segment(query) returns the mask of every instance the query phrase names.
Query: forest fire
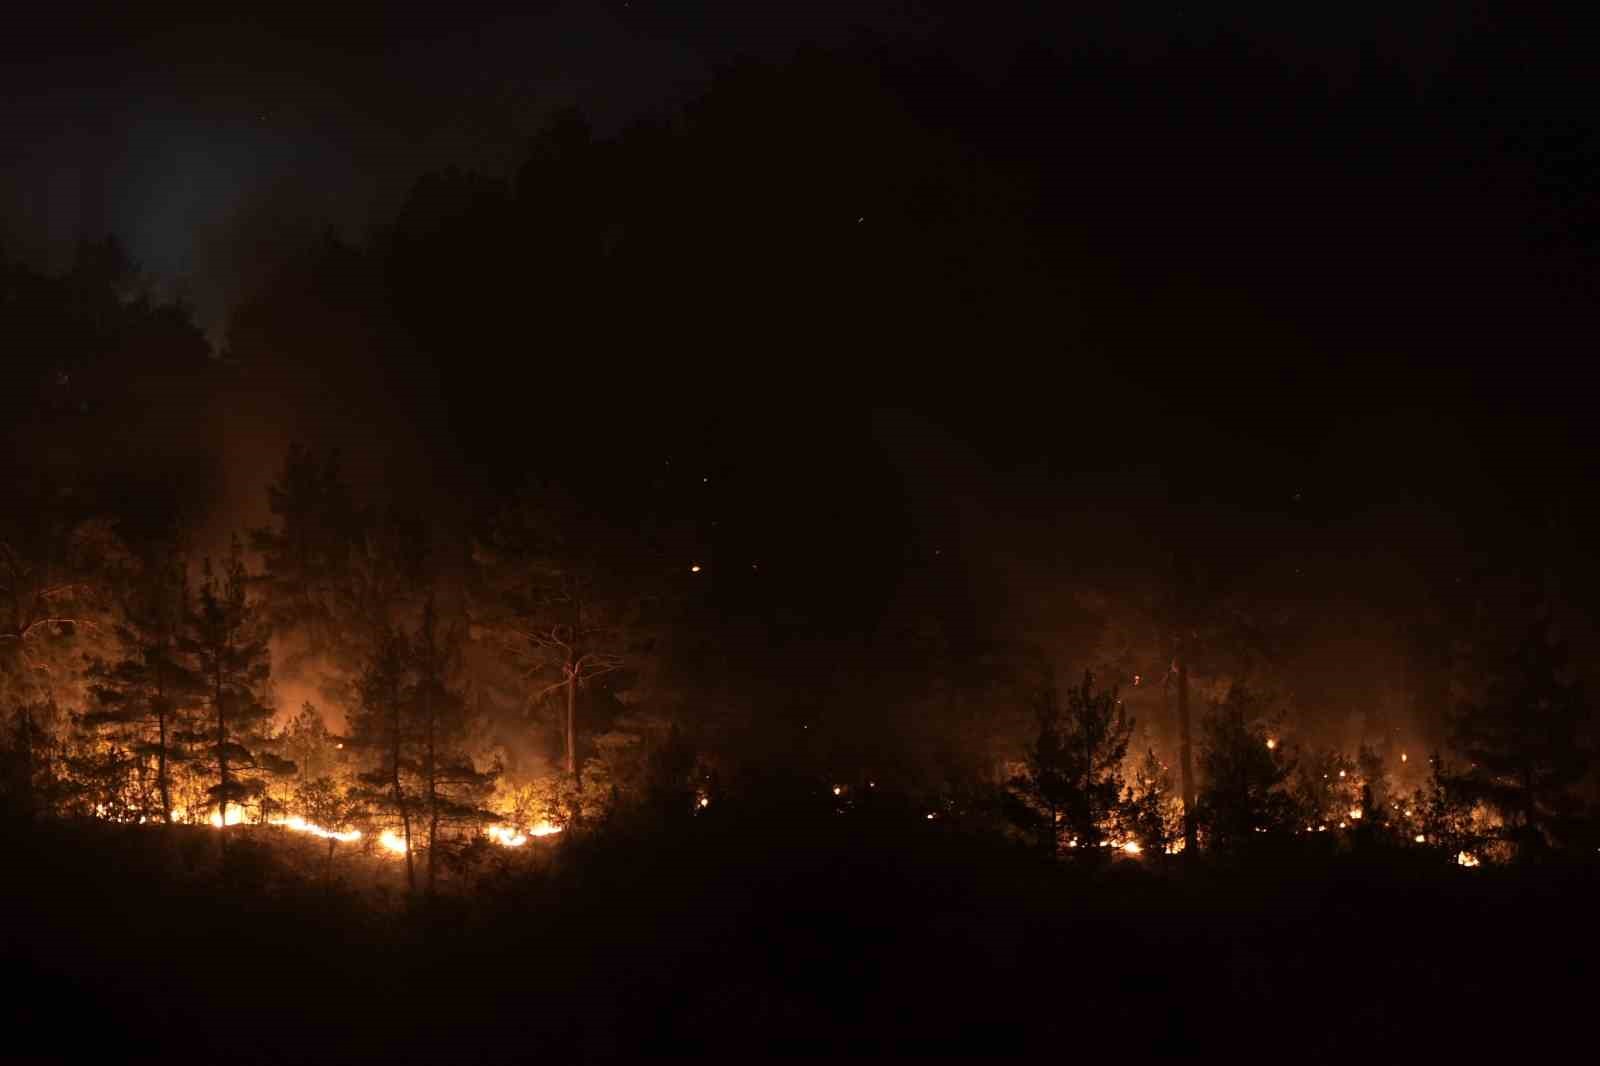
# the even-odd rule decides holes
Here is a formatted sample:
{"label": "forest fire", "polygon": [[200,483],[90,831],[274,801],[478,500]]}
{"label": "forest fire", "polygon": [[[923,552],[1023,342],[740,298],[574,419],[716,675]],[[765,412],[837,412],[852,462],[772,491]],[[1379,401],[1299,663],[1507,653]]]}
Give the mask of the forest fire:
{"label": "forest fire", "polygon": [[491,825],[485,829],[485,834],[491,841],[504,847],[521,847],[527,843],[528,836],[511,827],[502,825]]}

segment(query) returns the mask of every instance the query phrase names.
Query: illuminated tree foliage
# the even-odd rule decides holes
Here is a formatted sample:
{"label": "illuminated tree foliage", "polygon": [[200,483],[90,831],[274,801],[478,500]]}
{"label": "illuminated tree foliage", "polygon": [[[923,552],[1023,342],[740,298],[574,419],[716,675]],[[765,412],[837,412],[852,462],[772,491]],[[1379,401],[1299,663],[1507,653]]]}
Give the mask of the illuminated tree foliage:
{"label": "illuminated tree foliage", "polygon": [[467,735],[467,702],[453,681],[460,668],[460,632],[442,632],[433,598],[427,601],[419,628],[410,643],[412,678],[409,696],[417,734],[421,796],[428,820],[427,889],[431,894],[435,888],[439,855],[445,843],[440,828],[455,825],[480,823],[487,818],[481,805],[493,790],[495,774],[479,772],[461,747]]}
{"label": "illuminated tree foliage", "polygon": [[1463,704],[1455,720],[1453,746],[1468,766],[1447,778],[1448,786],[1467,803],[1484,803],[1500,814],[1504,824],[1502,833],[1522,858],[1531,857],[1574,834],[1580,811],[1575,789],[1592,769],[1583,732],[1589,709],[1580,686],[1572,679],[1565,646],[1557,640],[1546,617],[1531,626],[1480,702]]}
{"label": "illuminated tree foliage", "polygon": [[140,770],[153,763],[153,795],[141,789],[131,813],[170,823],[174,807],[173,778],[175,769],[192,761],[192,746],[179,740],[194,733],[197,713],[206,700],[202,681],[181,645],[191,609],[185,557],[171,545],[157,545],[124,579],[126,592],[116,629],[122,652],[117,660],[92,659],[88,669],[94,706],[80,719],[85,728],[110,733],[111,752],[125,752]]}
{"label": "illuminated tree foliage", "polygon": [[1183,838],[1183,811],[1181,797],[1176,793],[1169,768],[1159,759],[1154,751],[1147,751],[1136,767],[1124,801],[1124,816],[1127,829],[1146,855],[1161,855]]}
{"label": "illuminated tree foliage", "polygon": [[434,602],[429,599],[415,634],[391,628],[365,667],[360,684],[360,705],[351,718],[349,743],[366,754],[368,769],[358,775],[364,801],[396,823],[405,852],[408,889],[416,891],[415,849],[425,841],[427,849],[426,888],[431,893],[436,885],[439,858],[447,845],[448,829],[481,824],[491,817],[481,806],[494,790],[496,773],[479,771],[464,746],[470,731],[468,705],[458,684],[460,631],[442,628]]}
{"label": "illuminated tree foliage", "polygon": [[328,777],[324,776],[301,781],[296,787],[294,793],[294,805],[304,818],[327,832],[326,840],[327,846],[324,874],[325,881],[331,882],[333,861],[339,835],[350,831],[361,818],[365,809],[359,795]]}
{"label": "illuminated tree foliage", "polygon": [[217,574],[209,557],[205,562],[199,596],[189,615],[186,635],[180,645],[193,659],[194,669],[209,705],[208,722],[190,738],[202,744],[216,782],[207,789],[208,800],[216,807],[226,842],[229,806],[261,801],[266,791],[265,774],[289,775],[295,767],[269,750],[272,709],[266,693],[270,675],[266,628],[256,605],[247,598],[248,581],[241,545],[235,537],[224,573]]}
{"label": "illuminated tree foliage", "polygon": [[70,494],[35,485],[12,496],[13,511],[0,517],[0,709],[4,715],[4,798],[22,812],[34,813],[65,799],[67,730],[72,714],[85,709],[84,654],[112,654],[114,606],[107,587],[107,561],[120,555],[121,547],[105,518],[88,516],[70,504]]}
{"label": "illuminated tree foliage", "polygon": [[1052,856],[1058,854],[1062,839],[1075,841],[1082,854],[1099,855],[1099,844],[1121,818],[1124,787],[1122,767],[1134,724],[1124,711],[1115,688],[1096,692],[1092,675],[1086,672],[1081,684],[1068,690],[1064,712],[1053,686],[1040,693],[1035,704],[1039,731],[1027,758],[1027,771],[1013,782],[1013,791],[1021,800],[1046,849]]}
{"label": "illuminated tree foliage", "polygon": [[413,817],[420,803],[415,782],[416,730],[407,706],[409,679],[408,672],[409,646],[404,632],[390,629],[366,664],[359,683],[360,704],[350,715],[350,743],[368,754],[370,767],[357,777],[363,788],[362,796],[371,806],[387,814],[400,826],[405,858],[408,889],[415,892],[416,880],[413,845]]}

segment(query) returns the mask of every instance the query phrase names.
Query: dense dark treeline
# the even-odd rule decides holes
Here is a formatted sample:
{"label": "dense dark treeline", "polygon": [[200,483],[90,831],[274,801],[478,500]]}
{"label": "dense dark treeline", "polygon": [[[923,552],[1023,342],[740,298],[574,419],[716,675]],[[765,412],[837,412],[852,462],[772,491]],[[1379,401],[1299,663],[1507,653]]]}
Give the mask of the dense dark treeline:
{"label": "dense dark treeline", "polygon": [[[1511,464],[1493,442],[1504,412],[1419,416],[1430,372],[1389,380],[1389,407],[1338,377],[1349,322],[1246,382],[1221,351],[1293,344],[1262,311],[1326,297],[1273,295],[1245,314],[1196,281],[1215,242],[1270,275],[1275,225],[1307,188],[1252,215],[1244,203],[1288,176],[1334,168],[1339,154],[1272,156],[1273,133],[1311,116],[1335,146],[1371,146],[1339,109],[1273,113],[1283,73],[1247,64],[1233,89],[1258,122],[1243,163],[1208,155],[1176,205],[1144,174],[1179,143],[1227,139],[1228,117],[1151,102],[1104,105],[1166,117],[1119,156],[1092,107],[1071,113],[1093,150],[1026,167],[938,100],[970,89],[973,111],[1015,102],[1063,61],[1038,53],[998,88],[949,69],[821,56],[728,71],[681,114],[600,137],[576,111],[553,116],[511,173],[438,172],[420,180],[390,222],[357,243],[329,234],[279,256],[234,309],[215,351],[183,305],[153,298],[114,241],[86,243],[61,275],[0,258],[0,341],[9,460],[0,480],[0,849],[22,858],[0,910],[38,920],[0,945],[0,961],[45,984],[105,980],[73,1000],[163,1056],[198,1030],[208,1058],[444,1060],[656,1051],[1059,1051],[1063,1044],[1177,1053],[1235,1037],[1243,1003],[1263,1041],[1320,1056],[1476,1046],[1470,1032],[1418,1033],[1406,998],[1553,1006],[1588,941],[1582,908],[1596,852],[1594,653],[1579,455]],[[1419,247],[1445,232],[1476,177],[1415,216],[1416,188],[1362,217],[1358,196],[1296,234],[1321,246],[1404,221]],[[169,946],[218,939],[230,950],[224,974],[173,967]],[[1170,273],[1139,252],[1201,202],[1219,210],[1178,235]],[[1099,56],[1039,100],[1082,94],[1118,62]],[[1217,57],[1184,49],[1172,84],[1202,81]],[[983,407],[1007,412],[982,442],[962,442]],[[1371,187],[1413,172],[1402,142]],[[1447,263],[1424,307],[1471,271]],[[292,998],[293,1038],[262,1029]],[[1527,938],[1554,942],[1527,979]],[[1482,232],[1521,232],[1519,219],[1495,215]]]}
{"label": "dense dark treeline", "polygon": [[[58,730],[90,710],[91,682],[46,660],[115,662],[129,650],[93,643],[183,638],[130,635],[126,584],[222,554],[243,523],[280,719],[310,703],[336,735],[360,705],[358,690],[386,639],[416,629],[429,592],[458,635],[456,688],[471,707],[479,758],[528,779],[555,765],[580,784],[586,761],[647,764],[638,738],[672,734],[746,753],[805,751],[825,779],[881,775],[925,796],[1001,787],[1022,768],[1038,692],[1086,664],[1119,691],[1135,724],[1129,758],[1176,759],[1179,673],[1194,690],[1192,724],[1246,684],[1307,750],[1369,748],[1410,772],[1452,741],[1457,705],[1488,698],[1488,685],[1537,616],[1586,650],[1593,637],[1571,591],[1588,579],[1562,546],[1578,526],[1546,522],[1537,571],[1503,552],[1504,516],[1455,529],[1452,498],[1404,501],[1380,483],[1373,511],[1345,510],[1333,483],[1307,504],[1277,468],[1215,474],[1272,455],[1260,436],[1281,414],[1238,403],[1238,437],[1198,436],[1191,420],[1151,415],[1154,431],[1091,399],[1151,386],[1138,336],[1116,351],[1099,293],[1117,277],[1056,242],[1063,197],[1002,150],[975,153],[968,124],[928,122],[942,95],[971,87],[973,107],[990,107],[1050,65],[1035,54],[1000,88],[950,69],[810,54],[783,68],[733,68],[679,116],[598,138],[576,111],[551,118],[511,174],[446,171],[421,179],[391,224],[357,246],[330,236],[281,259],[234,312],[215,358],[180,306],[153,301],[114,242],[82,245],[76,266],[58,278],[6,264],[4,321],[14,462],[6,538],[11,571],[10,686]],[[934,410],[950,374],[971,378],[971,402],[1000,388],[1061,447],[1015,472],[1016,491],[997,509],[981,484],[996,468],[960,454],[925,419],[872,411],[882,401]],[[950,361],[1009,369],[986,354],[1010,349],[1050,355],[1035,384],[1070,387],[1053,412],[1015,375],[966,374]],[[1237,93],[1254,99],[1273,74],[1245,63]],[[1167,60],[1198,78],[1210,53],[1180,50]],[[1256,102],[1253,136],[1276,129]],[[1106,181],[1103,154],[1081,181]]]}

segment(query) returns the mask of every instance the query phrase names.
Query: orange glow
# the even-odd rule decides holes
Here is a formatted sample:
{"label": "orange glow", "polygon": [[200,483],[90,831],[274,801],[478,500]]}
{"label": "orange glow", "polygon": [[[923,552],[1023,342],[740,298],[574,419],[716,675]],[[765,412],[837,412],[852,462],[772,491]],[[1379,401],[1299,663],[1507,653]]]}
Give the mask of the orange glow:
{"label": "orange glow", "polygon": [[1461,866],[1470,868],[1479,866],[1480,862],[1473,854],[1464,851],[1458,853],[1456,862]]}
{"label": "orange glow", "polygon": [[690,573],[697,573],[701,572],[702,567],[698,564],[693,564],[690,568]]}
{"label": "orange glow", "polygon": [[1266,747],[1270,750],[1276,750],[1277,742],[1276,738],[1268,738],[1266,742]]}
{"label": "orange glow", "polygon": [[500,846],[513,848],[525,845],[528,839],[526,835],[509,826],[499,825],[491,825],[484,830],[489,839]]}
{"label": "orange glow", "polygon": [[[234,804],[230,804],[227,809],[227,816],[226,825],[231,826],[243,823],[245,819],[245,812],[243,808]],[[223,824],[223,819],[220,813],[213,809],[209,821],[214,828],[221,828]]]}
{"label": "orange glow", "polygon": [[1426,838],[1423,834],[1419,834],[1414,837],[1414,842],[1420,844],[1426,842]]}
{"label": "orange glow", "polygon": [[1408,762],[1408,757],[1406,753],[1401,753],[1401,759],[1402,763]]}
{"label": "orange glow", "polygon": [[841,795],[842,791],[842,787],[837,785],[833,787],[832,791],[835,796]]}
{"label": "orange glow", "polygon": [[528,834],[535,837],[544,837],[562,832],[562,827],[553,824],[547,821],[542,821],[528,829]]}
{"label": "orange glow", "polygon": [[1135,841],[1128,841],[1122,845],[1121,849],[1125,854],[1132,855],[1139,855],[1142,850],[1141,846]]}
{"label": "orange glow", "polygon": [[325,839],[331,839],[343,842],[352,842],[361,838],[362,833],[358,830],[338,831],[330,830],[309,822],[297,815],[284,819],[270,819],[269,824],[280,825],[293,831],[306,833]]}
{"label": "orange glow", "polygon": [[402,855],[406,854],[408,849],[405,841],[391,830],[385,829],[380,834],[378,841],[381,847],[392,853]]}
{"label": "orange glow", "polygon": [[1360,820],[1363,815],[1362,809],[1358,807],[1356,808],[1352,808],[1349,813],[1349,817],[1353,820]]}

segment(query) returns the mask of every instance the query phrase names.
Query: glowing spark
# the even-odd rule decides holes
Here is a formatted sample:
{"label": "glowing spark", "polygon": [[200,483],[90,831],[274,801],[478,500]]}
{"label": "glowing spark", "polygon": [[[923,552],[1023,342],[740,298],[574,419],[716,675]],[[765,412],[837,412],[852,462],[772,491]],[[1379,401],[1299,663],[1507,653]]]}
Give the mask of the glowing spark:
{"label": "glowing spark", "polygon": [[1408,757],[1406,753],[1401,753],[1401,761],[1404,763],[1408,761]]}
{"label": "glowing spark", "polygon": [[1339,773],[1339,777],[1342,779],[1346,777],[1346,773],[1343,769]]}
{"label": "glowing spark", "polygon": [[701,572],[702,567],[698,564],[694,564],[689,568],[691,573],[697,573]]}

